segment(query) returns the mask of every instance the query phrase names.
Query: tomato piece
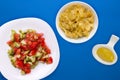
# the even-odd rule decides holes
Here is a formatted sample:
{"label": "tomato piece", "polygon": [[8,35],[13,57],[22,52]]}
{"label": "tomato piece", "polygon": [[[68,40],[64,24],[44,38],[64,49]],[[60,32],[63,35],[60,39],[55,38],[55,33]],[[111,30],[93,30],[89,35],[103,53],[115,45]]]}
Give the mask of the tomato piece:
{"label": "tomato piece", "polygon": [[31,41],[35,41],[34,37],[35,33],[34,32],[30,32],[26,34],[26,39],[30,40]]}
{"label": "tomato piece", "polygon": [[32,44],[28,47],[31,49],[35,49],[37,47],[38,43],[36,42],[32,42]]}
{"label": "tomato piece", "polygon": [[26,38],[29,38],[30,36],[28,32],[26,35]]}
{"label": "tomato piece", "polygon": [[41,38],[43,35],[43,33],[37,33],[38,38]]}
{"label": "tomato piece", "polygon": [[46,53],[49,54],[51,53],[51,51],[46,44],[42,47],[44,48]]}
{"label": "tomato piece", "polygon": [[28,67],[29,68],[32,66],[28,63],[27,62],[24,66]]}
{"label": "tomato piece", "polygon": [[41,58],[40,61],[45,62],[46,62],[46,58]]}
{"label": "tomato piece", "polygon": [[37,50],[33,49],[35,50],[31,50],[29,54],[29,56],[31,56],[35,55]]}
{"label": "tomato piece", "polygon": [[31,69],[28,67],[24,66],[24,68],[22,70],[27,74],[31,72]]}
{"label": "tomato piece", "polygon": [[14,35],[14,40],[17,42],[19,42],[20,38],[20,35],[16,33]]}
{"label": "tomato piece", "polygon": [[44,40],[44,38],[40,38],[36,41],[38,41],[38,43],[44,43],[45,38]]}
{"label": "tomato piece", "polygon": [[26,50],[28,50],[28,47],[25,45],[21,45],[21,47],[20,45],[21,49]]}
{"label": "tomato piece", "polygon": [[46,60],[47,65],[48,64],[52,64],[53,62],[53,61],[52,57],[48,57]]}
{"label": "tomato piece", "polygon": [[18,50],[17,48],[15,54],[20,54],[21,53],[21,49],[19,48]]}
{"label": "tomato piece", "polygon": [[38,38],[39,38],[37,34],[34,34],[34,40],[38,40]]}
{"label": "tomato piece", "polygon": [[16,53],[16,52],[18,48],[14,47],[16,48],[13,48],[14,53]]}
{"label": "tomato piece", "polygon": [[13,44],[13,41],[11,40],[10,39],[7,43],[9,46]]}
{"label": "tomato piece", "polygon": [[29,63],[25,63],[27,64],[24,64],[24,68],[22,70],[27,74],[31,72],[31,65]]}
{"label": "tomato piece", "polygon": [[49,54],[51,53],[51,51],[46,44],[43,44],[42,46],[45,50],[46,53]]}
{"label": "tomato piece", "polygon": [[10,40],[6,43],[12,48],[14,48],[14,42],[11,40]]}
{"label": "tomato piece", "polygon": [[26,41],[28,46],[32,45],[32,42],[28,40]]}
{"label": "tomato piece", "polygon": [[48,55],[49,54],[51,53],[51,50],[48,48],[46,48],[45,51]]}
{"label": "tomato piece", "polygon": [[26,54],[22,53],[20,59],[20,60],[24,60],[26,56]]}
{"label": "tomato piece", "polygon": [[23,69],[24,65],[23,61],[18,59],[17,59],[15,63],[15,66],[18,68]]}
{"label": "tomato piece", "polygon": [[34,33],[30,32],[26,34],[26,38],[28,38],[28,39],[34,35],[32,34]]}

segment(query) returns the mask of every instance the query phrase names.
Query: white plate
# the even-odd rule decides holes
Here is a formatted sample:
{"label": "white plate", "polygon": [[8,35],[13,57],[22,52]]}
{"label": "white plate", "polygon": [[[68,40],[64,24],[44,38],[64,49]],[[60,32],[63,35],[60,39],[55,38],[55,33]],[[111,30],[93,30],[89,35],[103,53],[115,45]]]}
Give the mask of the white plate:
{"label": "white plate", "polygon": [[[60,55],[58,43],[55,35],[53,31],[49,25],[44,21],[40,19],[36,18],[23,18],[19,19],[13,20],[9,22],[8,22],[1,26],[0,31],[0,70],[4,77],[10,80],[36,80],[44,78],[49,75],[57,68],[59,61]],[[12,65],[8,56],[7,52],[9,48],[9,47],[6,43],[9,39],[10,41],[10,37],[11,31],[12,29],[18,31],[20,30],[33,29],[40,33],[44,33],[45,41],[48,46],[51,50],[51,55],[53,58],[53,63],[49,65],[45,64],[39,63],[39,65],[37,65],[35,69],[32,69],[31,73],[26,75],[21,75],[20,70],[12,66]]]}
{"label": "white plate", "polygon": [[[64,5],[58,12],[56,18],[56,27],[58,32],[62,37],[64,39],[69,42],[74,43],[82,43],[87,41],[93,37],[97,30],[98,26],[98,17],[94,9],[88,4],[84,2],[78,1],[73,1],[71,2],[70,2]],[[80,4],[90,9],[93,13],[95,17],[94,27],[89,36],[90,37],[85,37],[77,39],[71,39],[65,36],[64,32],[61,30],[58,24],[58,20],[60,19],[58,19],[61,12],[65,9],[66,9],[66,7],[70,6],[68,5],[77,4],[75,3]]]}

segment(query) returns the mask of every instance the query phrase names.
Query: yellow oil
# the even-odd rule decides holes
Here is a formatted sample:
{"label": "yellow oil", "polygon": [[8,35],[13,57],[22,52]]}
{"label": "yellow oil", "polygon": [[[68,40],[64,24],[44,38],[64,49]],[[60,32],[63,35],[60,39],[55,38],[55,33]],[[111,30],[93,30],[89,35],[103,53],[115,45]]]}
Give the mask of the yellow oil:
{"label": "yellow oil", "polygon": [[110,49],[103,47],[99,48],[98,47],[97,54],[102,60],[103,60],[107,62],[113,62],[115,58],[113,53]]}

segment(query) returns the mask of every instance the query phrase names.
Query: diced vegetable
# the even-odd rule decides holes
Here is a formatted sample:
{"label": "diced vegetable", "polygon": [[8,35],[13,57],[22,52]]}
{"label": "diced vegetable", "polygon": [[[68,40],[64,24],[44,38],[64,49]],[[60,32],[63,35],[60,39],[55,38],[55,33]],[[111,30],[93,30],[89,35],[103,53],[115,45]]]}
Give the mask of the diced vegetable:
{"label": "diced vegetable", "polygon": [[20,35],[17,33],[15,33],[14,36],[14,40],[17,42],[19,42],[20,38]]}
{"label": "diced vegetable", "polygon": [[26,44],[25,40],[22,40],[21,43],[22,45],[26,45]]}
{"label": "diced vegetable", "polygon": [[46,59],[46,63],[49,64],[51,64],[53,61],[52,57],[50,57]]}
{"label": "diced vegetable", "polygon": [[9,49],[8,52],[8,54],[12,56],[13,55],[14,55],[13,49]]}
{"label": "diced vegetable", "polygon": [[17,42],[14,42],[14,47],[15,47],[19,48],[20,46],[21,45]]}
{"label": "diced vegetable", "polygon": [[52,57],[50,57],[51,50],[48,47],[45,42],[45,39],[43,37],[43,33],[37,33],[35,30],[29,29],[26,31],[24,31],[20,30],[18,34],[15,30],[11,30],[11,41],[10,39],[7,43],[10,47],[9,51],[8,49],[8,54],[10,59],[13,66],[20,69],[21,70],[21,74],[27,74],[31,72],[31,69],[35,68],[38,64],[40,62],[48,64],[52,64],[53,60]]}
{"label": "diced vegetable", "polygon": [[24,75],[25,75],[25,73],[22,69],[21,71],[21,74]]}
{"label": "diced vegetable", "polygon": [[17,32],[15,30],[11,30],[11,34],[12,32],[11,36],[11,40],[14,41],[14,34]]}

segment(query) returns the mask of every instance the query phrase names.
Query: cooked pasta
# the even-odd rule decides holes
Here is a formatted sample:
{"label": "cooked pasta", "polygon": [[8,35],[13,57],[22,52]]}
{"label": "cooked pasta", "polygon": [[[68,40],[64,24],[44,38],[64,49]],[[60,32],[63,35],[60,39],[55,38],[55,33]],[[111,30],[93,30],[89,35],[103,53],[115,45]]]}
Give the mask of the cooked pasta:
{"label": "cooked pasta", "polygon": [[78,4],[74,4],[67,7],[67,8],[60,13],[59,19],[58,24],[59,22],[59,26],[63,32],[64,32],[66,36],[73,39],[77,39],[83,37],[88,37],[90,33],[94,26],[94,16],[92,11],[88,8],[82,5]]}

